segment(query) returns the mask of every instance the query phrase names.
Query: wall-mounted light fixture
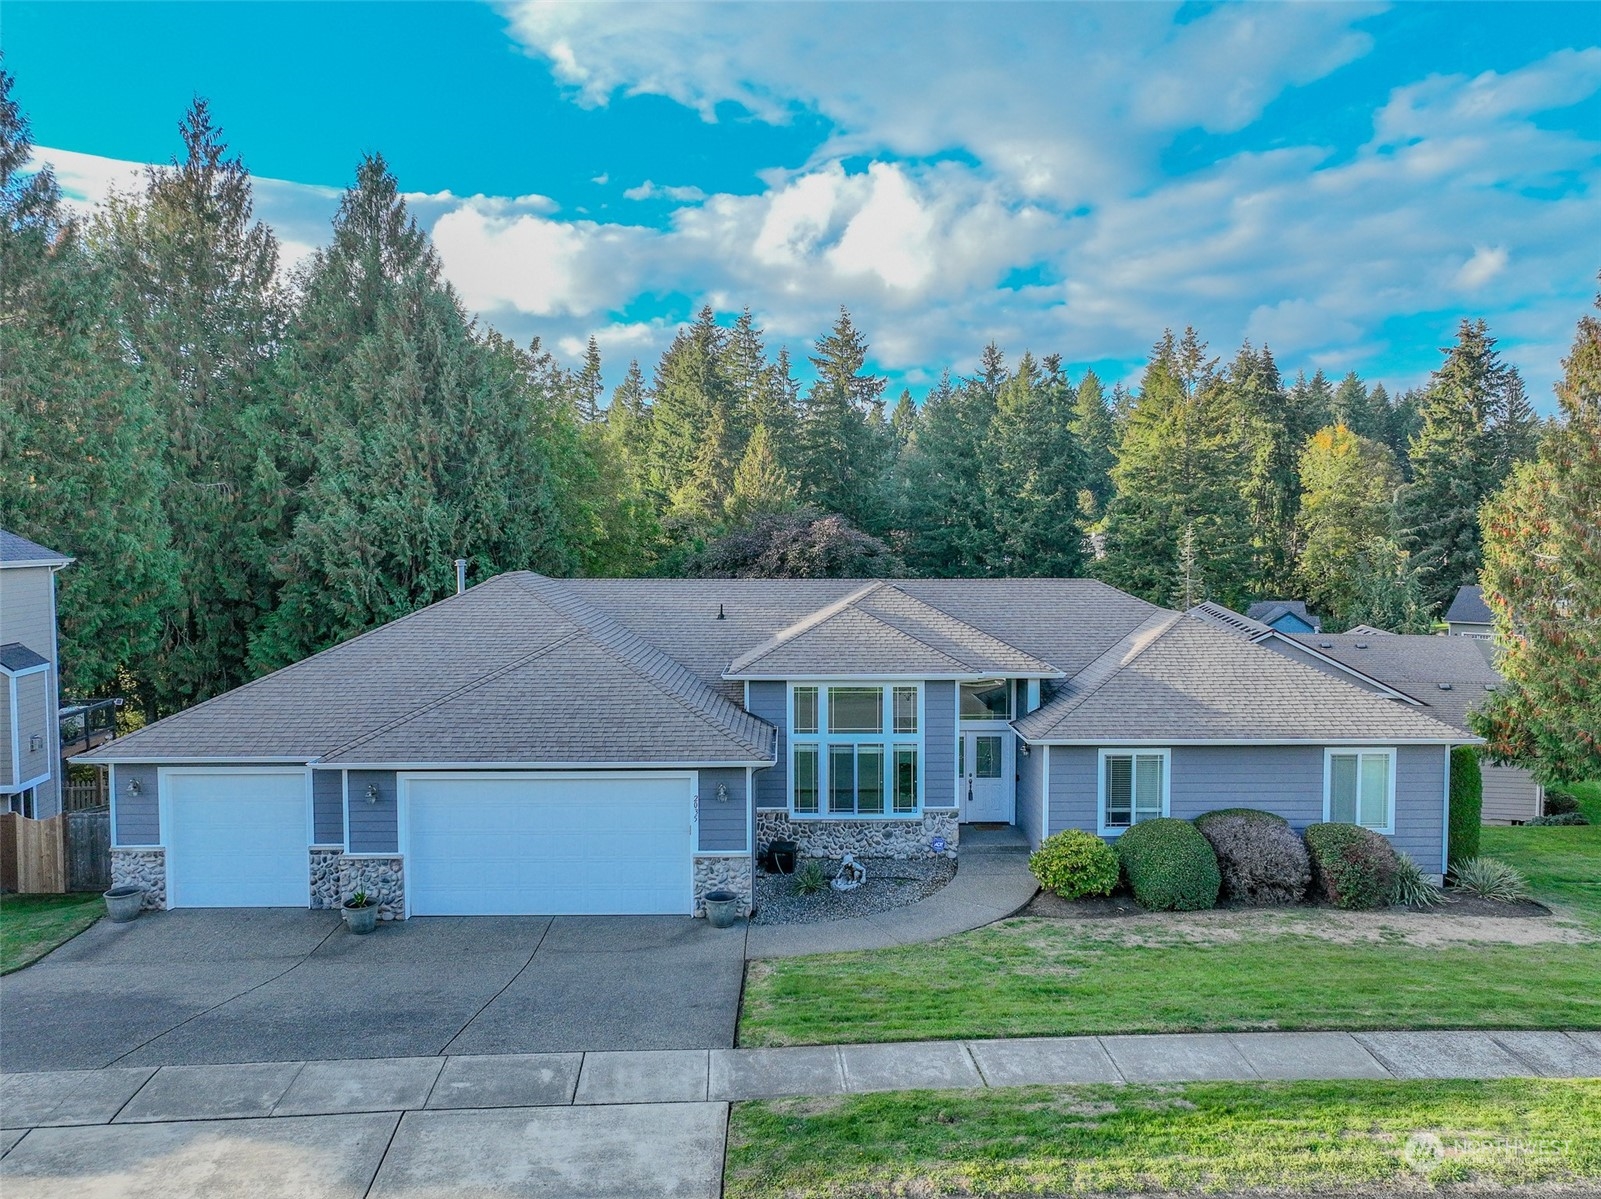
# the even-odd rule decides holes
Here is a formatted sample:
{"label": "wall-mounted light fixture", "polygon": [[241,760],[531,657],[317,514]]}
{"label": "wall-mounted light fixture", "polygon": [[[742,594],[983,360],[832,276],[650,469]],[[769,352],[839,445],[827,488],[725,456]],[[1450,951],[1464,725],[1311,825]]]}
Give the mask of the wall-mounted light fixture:
{"label": "wall-mounted light fixture", "polygon": [[44,739],[43,734],[31,734],[29,741],[29,752],[36,752],[42,749],[44,744]]}
{"label": "wall-mounted light fixture", "polygon": [[723,803],[728,802],[729,798],[728,790],[725,784],[719,782],[716,792],[716,798],[718,802]]}
{"label": "wall-mounted light fixture", "polygon": [[1031,751],[1029,743],[1019,740],[1019,748],[1022,755],[1026,757],[1030,755]]}
{"label": "wall-mounted light fixture", "polygon": [[366,788],[365,794],[367,803],[375,805],[378,802],[380,795],[378,787],[374,784],[369,784]]}
{"label": "wall-mounted light fixture", "polygon": [[130,779],[127,788],[130,795],[134,796],[138,796],[142,794],[142,784],[139,778],[135,777]]}

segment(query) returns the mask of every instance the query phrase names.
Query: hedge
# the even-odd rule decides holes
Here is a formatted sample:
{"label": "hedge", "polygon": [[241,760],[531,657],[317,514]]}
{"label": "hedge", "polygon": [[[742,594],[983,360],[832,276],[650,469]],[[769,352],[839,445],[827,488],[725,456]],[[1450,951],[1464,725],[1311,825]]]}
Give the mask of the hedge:
{"label": "hedge", "polygon": [[1214,907],[1222,884],[1217,859],[1207,839],[1188,821],[1165,817],[1141,821],[1120,835],[1116,850],[1124,874],[1138,903],[1150,910],[1199,910]]}
{"label": "hedge", "polygon": [[1475,746],[1461,746],[1452,749],[1450,759],[1448,844],[1447,861],[1453,865],[1479,856],[1482,815],[1482,778],[1480,754]]}

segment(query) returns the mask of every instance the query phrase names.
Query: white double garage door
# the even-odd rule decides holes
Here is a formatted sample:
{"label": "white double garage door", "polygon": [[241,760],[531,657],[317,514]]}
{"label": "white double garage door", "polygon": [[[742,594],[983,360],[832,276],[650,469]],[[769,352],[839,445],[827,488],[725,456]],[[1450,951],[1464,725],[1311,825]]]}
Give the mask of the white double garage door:
{"label": "white double garage door", "polygon": [[[475,773],[399,775],[398,829],[409,915],[689,914],[693,911],[694,777],[693,773]],[[175,907],[307,906],[309,900],[308,848],[313,838],[309,773],[262,770],[171,770],[162,775],[162,825],[166,842],[169,904]],[[353,793],[347,802],[353,808],[366,801]]]}

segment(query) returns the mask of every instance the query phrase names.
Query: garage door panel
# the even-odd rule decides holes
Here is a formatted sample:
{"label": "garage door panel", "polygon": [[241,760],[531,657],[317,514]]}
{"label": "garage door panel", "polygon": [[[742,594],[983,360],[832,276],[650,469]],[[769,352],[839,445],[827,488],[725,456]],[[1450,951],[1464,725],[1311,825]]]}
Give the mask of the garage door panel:
{"label": "garage door panel", "polygon": [[168,774],[164,779],[170,905],[174,907],[208,907],[307,906],[309,900],[308,847],[309,804],[304,773],[238,773],[216,772]]}
{"label": "garage door panel", "polygon": [[691,808],[689,779],[632,776],[438,779],[408,779],[408,891],[412,914],[604,914],[689,913],[691,901]]}

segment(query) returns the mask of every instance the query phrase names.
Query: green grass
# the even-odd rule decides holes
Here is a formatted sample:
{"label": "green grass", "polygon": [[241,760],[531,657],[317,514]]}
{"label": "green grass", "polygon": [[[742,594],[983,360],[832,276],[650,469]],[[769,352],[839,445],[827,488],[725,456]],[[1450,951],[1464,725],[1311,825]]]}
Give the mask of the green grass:
{"label": "green grass", "polygon": [[[1178,931],[1024,918],[932,943],[873,952],[784,959],[750,965],[740,1022],[740,1044],[759,1045],[1197,1030],[1427,1028],[1601,1028],[1601,937],[1584,942],[1409,944],[1397,934],[1383,940],[1344,942],[1310,934],[1327,913],[1302,908],[1264,927],[1231,930],[1226,920],[1202,943]],[[1512,863],[1528,877],[1538,898],[1593,935],[1601,931],[1601,783],[1576,788],[1598,822],[1591,827],[1485,828],[1483,852]],[[1204,916],[1187,931],[1208,933]],[[1400,917],[1424,927],[1430,916]]]}
{"label": "green grass", "polygon": [[0,895],[0,975],[11,973],[44,956],[94,923],[104,912],[103,902],[99,893],[74,893],[62,895]]}
{"label": "green grass", "polygon": [[1284,1191],[1373,1195],[1462,1183],[1474,1187],[1531,1187],[1550,1194],[1590,1187],[1601,1177],[1601,1081],[1509,1080],[1106,1086],[877,1094],[834,1099],[779,1100],[737,1104],[731,1113],[725,1181],[727,1199],[802,1199],[845,1196],[1018,1196],[1217,1191],[1264,1187]]}

